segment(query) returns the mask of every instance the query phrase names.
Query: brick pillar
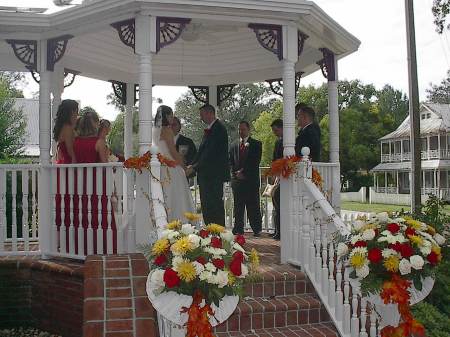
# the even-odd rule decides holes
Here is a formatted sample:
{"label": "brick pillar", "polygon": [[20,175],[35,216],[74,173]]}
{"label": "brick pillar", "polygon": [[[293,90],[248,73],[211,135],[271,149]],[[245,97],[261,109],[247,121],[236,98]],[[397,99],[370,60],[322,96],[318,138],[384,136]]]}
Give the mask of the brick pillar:
{"label": "brick pillar", "polygon": [[147,297],[145,286],[149,269],[147,261],[142,254],[127,254],[129,255],[89,256],[86,260],[85,267],[83,337],[148,337],[157,336],[156,314]]}

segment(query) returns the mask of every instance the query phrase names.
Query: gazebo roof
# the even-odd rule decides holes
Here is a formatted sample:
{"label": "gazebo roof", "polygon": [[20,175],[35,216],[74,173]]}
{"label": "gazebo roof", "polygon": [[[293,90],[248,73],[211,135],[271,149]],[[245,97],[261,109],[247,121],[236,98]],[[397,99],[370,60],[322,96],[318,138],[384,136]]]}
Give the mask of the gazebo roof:
{"label": "gazebo roof", "polygon": [[116,30],[110,24],[134,18],[138,12],[158,17],[183,18],[192,19],[181,36],[173,43],[162,48],[153,58],[153,82],[158,85],[208,85],[253,82],[281,78],[282,64],[275,53],[265,50],[258,41],[253,30],[249,28],[248,23],[280,26],[287,23],[297,25],[299,32],[308,35],[295,70],[304,73],[303,77],[319,69],[317,62],[324,58],[320,48],[328,48],[339,59],[357,50],[360,42],[311,1],[291,0],[274,1],[264,0],[169,0],[165,1],[147,0],[92,0],[75,7],[51,14],[36,14],[0,12],[0,70],[26,71],[25,67],[14,55],[12,47],[5,41],[9,39],[36,40],[72,35],[60,64],[64,67],[81,72],[83,76],[104,80],[114,80],[124,82],[137,83],[139,75],[137,57],[132,48],[122,43]]}

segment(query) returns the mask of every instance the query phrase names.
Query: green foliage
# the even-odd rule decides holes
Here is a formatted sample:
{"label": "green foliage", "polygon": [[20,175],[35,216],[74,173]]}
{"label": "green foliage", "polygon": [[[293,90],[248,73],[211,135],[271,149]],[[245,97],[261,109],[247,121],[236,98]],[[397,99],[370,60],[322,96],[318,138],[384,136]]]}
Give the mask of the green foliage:
{"label": "green foliage", "polygon": [[272,159],[275,141],[276,141],[276,138],[272,131],[271,126],[272,121],[277,118],[281,118],[281,109],[272,109],[272,111],[263,111],[259,116],[253,123],[253,134],[254,138],[262,142],[262,153],[261,166],[270,166]]}
{"label": "green foliage", "polygon": [[15,95],[14,88],[10,82],[2,79],[4,75],[0,75],[0,133],[3,137],[0,137],[0,159],[16,156],[22,153],[22,148],[24,144],[26,135],[26,119],[21,109],[17,109],[14,107],[15,99],[14,101]]}
{"label": "green foliage", "polygon": [[24,98],[22,90],[17,87],[21,84],[25,84],[25,77],[24,73],[16,72],[0,71],[0,82],[4,83],[8,86],[10,91],[10,95],[15,98]]}
{"label": "green foliage", "polygon": [[[446,18],[450,12],[450,0],[433,0],[432,12],[435,19],[434,22],[436,26],[436,30],[439,34],[443,34]],[[447,29],[450,29],[450,23],[447,27]]]}
{"label": "green foliage", "polygon": [[432,84],[430,88],[426,90],[427,94],[427,100],[434,103],[449,104],[450,104],[450,70],[448,70],[447,73],[447,77],[442,80],[440,84],[436,85]]}
{"label": "green foliage", "polygon": [[412,307],[412,311],[415,318],[425,326],[426,332],[427,337],[448,337],[450,334],[450,321],[449,316],[444,313],[440,312],[437,308],[430,304],[426,302],[422,302],[417,304]]}
{"label": "green foliage", "polygon": [[[124,155],[124,121],[125,123],[124,113],[120,112],[115,119],[111,125],[111,130],[108,136],[108,144],[111,150],[115,154]],[[139,122],[138,117],[138,113],[134,111],[133,118],[132,134],[133,150],[133,155],[137,155],[138,151],[138,124]]]}
{"label": "green foliage", "polygon": [[86,114],[87,113],[96,113],[98,114],[96,110],[90,106],[86,106],[81,109],[80,108],[79,115],[81,116]]}

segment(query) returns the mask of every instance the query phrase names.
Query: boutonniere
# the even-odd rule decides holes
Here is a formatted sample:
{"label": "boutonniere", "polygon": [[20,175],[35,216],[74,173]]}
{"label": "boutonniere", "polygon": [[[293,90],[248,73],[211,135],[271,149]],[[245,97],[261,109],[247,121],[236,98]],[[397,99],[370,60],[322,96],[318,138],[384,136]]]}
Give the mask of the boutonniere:
{"label": "boutonniere", "polygon": [[208,136],[211,132],[211,129],[206,128],[205,130],[204,128],[204,136]]}
{"label": "boutonniere", "polygon": [[249,142],[246,142],[245,145],[246,148],[249,147],[250,143],[249,145]]}

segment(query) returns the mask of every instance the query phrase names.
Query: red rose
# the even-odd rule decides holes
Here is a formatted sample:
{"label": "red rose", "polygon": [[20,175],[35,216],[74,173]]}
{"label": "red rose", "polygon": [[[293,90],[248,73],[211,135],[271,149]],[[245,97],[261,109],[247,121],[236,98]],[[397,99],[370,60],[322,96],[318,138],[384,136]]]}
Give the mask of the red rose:
{"label": "red rose", "polygon": [[244,245],[246,241],[244,236],[239,234],[235,236],[235,242],[242,246],[243,245]]}
{"label": "red rose", "polygon": [[212,237],[211,240],[211,246],[214,248],[222,248],[222,240],[220,238],[216,237]]}
{"label": "red rose", "polygon": [[155,265],[160,266],[166,263],[167,261],[167,259],[165,255],[160,255],[155,258],[154,263]]}
{"label": "red rose", "polygon": [[386,228],[393,234],[395,234],[400,230],[400,226],[396,223],[389,223]]}
{"label": "red rose", "polygon": [[163,276],[163,280],[166,285],[168,288],[172,288],[180,285],[180,279],[178,275],[173,269],[169,268],[167,268]]}
{"label": "red rose", "polygon": [[408,227],[405,231],[406,236],[411,236],[416,234],[416,230],[410,227]]}
{"label": "red rose", "polygon": [[206,258],[202,256],[199,256],[196,260],[197,262],[203,265],[205,265],[207,262]]}
{"label": "red rose", "polygon": [[212,263],[215,267],[219,269],[223,269],[225,265],[225,263],[223,259],[214,259],[213,258]]}
{"label": "red rose", "polygon": [[388,247],[396,251],[397,252],[401,253],[402,248],[402,244],[398,242],[397,242],[393,244],[389,244]]}
{"label": "red rose", "polygon": [[438,264],[439,262],[439,258],[438,254],[434,253],[436,252],[431,252],[427,257],[427,259],[430,263],[431,264],[434,266]]}
{"label": "red rose", "polygon": [[203,230],[200,230],[199,234],[201,238],[205,238],[209,236],[209,232],[207,230],[201,229]]}
{"label": "red rose", "polygon": [[354,245],[354,247],[365,247],[367,246],[367,242],[365,241],[357,241]]}
{"label": "red rose", "polygon": [[414,255],[414,251],[411,245],[407,243],[401,245],[401,249],[400,252],[403,258],[408,258]]}
{"label": "red rose", "polygon": [[233,259],[230,264],[229,266],[230,270],[235,276],[239,276],[242,274],[241,261],[238,259]]}
{"label": "red rose", "polygon": [[373,248],[368,251],[368,258],[370,262],[374,263],[378,263],[382,261],[382,253],[381,249],[377,248]]}
{"label": "red rose", "polygon": [[233,260],[238,260],[242,263],[244,260],[244,254],[240,251],[236,251],[233,255]]}

